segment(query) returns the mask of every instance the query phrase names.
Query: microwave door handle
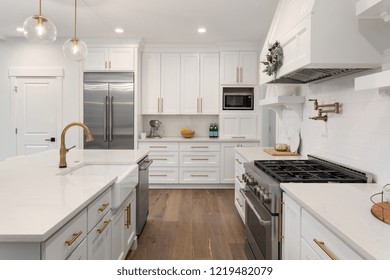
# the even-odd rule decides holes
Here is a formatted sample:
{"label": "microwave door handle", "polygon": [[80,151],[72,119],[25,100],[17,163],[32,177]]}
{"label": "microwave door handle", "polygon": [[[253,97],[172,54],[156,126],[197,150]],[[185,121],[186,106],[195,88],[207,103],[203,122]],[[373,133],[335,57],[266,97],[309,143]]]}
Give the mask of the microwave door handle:
{"label": "microwave door handle", "polygon": [[249,207],[250,207],[257,218],[260,224],[264,226],[266,226],[270,225],[270,223],[272,222],[263,220],[263,219],[258,213],[252,203],[246,195],[244,190],[242,189],[240,189],[240,192],[243,196],[245,200],[245,201]]}

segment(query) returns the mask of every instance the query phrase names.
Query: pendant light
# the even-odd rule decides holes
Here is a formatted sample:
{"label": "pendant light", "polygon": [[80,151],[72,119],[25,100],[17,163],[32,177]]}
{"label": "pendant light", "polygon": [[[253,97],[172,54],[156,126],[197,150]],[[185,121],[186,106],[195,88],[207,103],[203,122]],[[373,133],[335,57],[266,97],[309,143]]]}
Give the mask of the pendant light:
{"label": "pendant light", "polygon": [[87,46],[83,41],[78,39],[76,35],[77,17],[77,0],[75,0],[74,25],[74,37],[66,41],[63,46],[63,52],[65,56],[69,58],[77,61],[81,61],[82,60],[87,56],[88,52]]}
{"label": "pendant light", "polygon": [[34,43],[43,44],[47,44],[51,43],[55,41],[57,35],[57,31],[55,25],[46,17],[42,16],[41,0],[39,0],[39,15],[35,15],[28,18],[24,21],[23,26],[23,32],[26,39]]}

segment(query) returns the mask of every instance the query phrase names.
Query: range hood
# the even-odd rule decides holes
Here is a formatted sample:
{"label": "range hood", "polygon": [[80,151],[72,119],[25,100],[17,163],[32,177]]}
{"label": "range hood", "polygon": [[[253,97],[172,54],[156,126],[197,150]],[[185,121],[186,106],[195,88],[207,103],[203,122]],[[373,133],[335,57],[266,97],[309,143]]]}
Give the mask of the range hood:
{"label": "range hood", "polygon": [[327,79],[344,76],[379,67],[381,63],[381,55],[360,32],[362,27],[356,14],[356,0],[280,0],[259,60],[263,62],[268,51],[269,43],[280,42],[284,53],[284,62],[276,78],[263,72],[265,66],[260,62],[260,84],[276,83],[305,84]]}

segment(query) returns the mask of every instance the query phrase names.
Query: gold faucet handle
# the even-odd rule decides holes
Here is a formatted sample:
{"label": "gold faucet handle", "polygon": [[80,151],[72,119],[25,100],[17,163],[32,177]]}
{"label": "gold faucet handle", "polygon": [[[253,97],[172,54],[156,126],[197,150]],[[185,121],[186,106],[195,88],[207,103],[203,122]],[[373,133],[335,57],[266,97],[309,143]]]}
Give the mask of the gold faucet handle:
{"label": "gold faucet handle", "polygon": [[76,145],[75,145],[71,147],[66,149],[66,153],[67,152],[72,149],[76,147]]}

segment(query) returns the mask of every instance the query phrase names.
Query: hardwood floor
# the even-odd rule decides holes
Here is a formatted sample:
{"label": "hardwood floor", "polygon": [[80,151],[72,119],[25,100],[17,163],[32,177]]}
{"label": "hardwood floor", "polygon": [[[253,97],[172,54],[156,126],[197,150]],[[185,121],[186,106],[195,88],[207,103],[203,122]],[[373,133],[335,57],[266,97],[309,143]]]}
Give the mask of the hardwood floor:
{"label": "hardwood floor", "polygon": [[242,260],[246,259],[244,248],[244,226],[234,206],[234,190],[150,190],[150,207],[148,220],[142,233],[138,240],[138,246],[137,250],[130,252],[126,259],[143,260],[194,260],[210,259],[219,260],[238,259]]}

